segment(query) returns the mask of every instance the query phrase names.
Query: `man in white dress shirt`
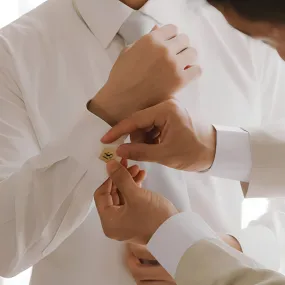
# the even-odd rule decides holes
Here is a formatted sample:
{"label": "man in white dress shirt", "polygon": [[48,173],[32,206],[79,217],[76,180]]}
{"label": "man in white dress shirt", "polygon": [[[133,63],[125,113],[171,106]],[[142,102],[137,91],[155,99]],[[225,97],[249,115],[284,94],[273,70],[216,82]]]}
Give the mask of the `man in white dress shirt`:
{"label": "man in white dress shirt", "polygon": [[[49,0],[44,4],[2,30],[0,36],[0,109],[0,178],[0,276],[12,276],[34,265],[31,284],[95,284],[134,284],[133,278],[129,274],[122,259],[125,248],[122,244],[107,240],[102,231],[98,215],[92,203],[93,193],[107,177],[105,163],[98,158],[103,150],[100,139],[110,126],[136,110],[125,108],[126,101],[130,107],[144,108],[157,102],[152,93],[163,94],[168,98],[194,76],[191,72],[199,72],[198,68],[185,68],[189,73],[189,78],[173,82],[164,74],[165,79],[158,90],[152,90],[156,85],[147,69],[140,69],[149,75],[141,86],[149,88],[153,92],[141,93],[143,88],[134,89],[131,97],[117,91],[128,85],[130,78],[137,77],[139,73],[132,73],[134,63],[145,68],[152,58],[143,57],[148,49],[138,47],[140,56],[126,64],[124,60],[117,61],[113,74],[109,75],[113,65],[121,51],[135,39],[134,34],[129,41],[123,31],[134,30],[137,16],[144,19],[140,27],[146,27],[145,33],[149,32],[156,22],[160,25],[173,23],[191,38],[191,43],[199,52],[199,63],[203,69],[203,76],[177,93],[177,97],[194,113],[218,125],[238,126],[248,124],[257,126],[270,118],[270,108],[281,93],[283,68],[278,56],[270,49],[245,37],[228,26],[222,16],[211,7],[201,7],[185,0],[152,0],[146,3],[137,14],[130,6],[138,10],[146,1],[130,1],[128,6],[117,0]],[[244,252],[268,267],[277,269],[279,265],[279,251],[273,226],[258,224],[241,231],[241,205],[243,197],[239,182],[211,177],[207,174],[187,174],[154,164],[141,165],[148,173],[144,186],[165,195],[181,211],[193,210],[202,216],[215,232],[234,235],[239,241]],[[86,110],[86,104],[97,92],[96,103],[89,106],[96,116]],[[192,66],[194,57],[190,52],[185,63]],[[189,43],[180,37],[179,47],[187,47]],[[170,29],[170,37],[177,35],[177,31]],[[126,75],[116,82],[123,69]],[[175,59],[175,63],[182,67],[180,59]],[[136,106],[143,96],[144,104]],[[159,72],[170,70],[162,67]],[[273,95],[269,98],[264,98],[268,93]]]}

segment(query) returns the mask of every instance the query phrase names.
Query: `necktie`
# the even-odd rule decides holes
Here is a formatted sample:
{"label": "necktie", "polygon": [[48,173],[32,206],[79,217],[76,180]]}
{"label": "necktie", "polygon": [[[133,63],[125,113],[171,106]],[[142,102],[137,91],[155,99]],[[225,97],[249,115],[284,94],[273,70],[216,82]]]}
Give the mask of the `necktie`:
{"label": "necktie", "polygon": [[155,20],[149,16],[146,15],[139,11],[134,11],[129,17],[123,24],[119,30],[118,34],[125,40],[126,45],[130,45],[132,44],[139,39],[150,32],[155,25],[159,25],[159,23]]}

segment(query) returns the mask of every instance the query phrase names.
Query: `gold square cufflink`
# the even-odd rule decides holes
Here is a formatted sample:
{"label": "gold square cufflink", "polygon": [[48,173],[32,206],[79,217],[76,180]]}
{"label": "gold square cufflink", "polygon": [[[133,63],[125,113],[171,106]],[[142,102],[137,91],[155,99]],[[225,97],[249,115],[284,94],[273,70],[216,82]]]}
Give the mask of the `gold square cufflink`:
{"label": "gold square cufflink", "polygon": [[118,158],[116,154],[116,151],[117,147],[108,146],[103,149],[99,158],[106,163],[112,160],[117,160]]}

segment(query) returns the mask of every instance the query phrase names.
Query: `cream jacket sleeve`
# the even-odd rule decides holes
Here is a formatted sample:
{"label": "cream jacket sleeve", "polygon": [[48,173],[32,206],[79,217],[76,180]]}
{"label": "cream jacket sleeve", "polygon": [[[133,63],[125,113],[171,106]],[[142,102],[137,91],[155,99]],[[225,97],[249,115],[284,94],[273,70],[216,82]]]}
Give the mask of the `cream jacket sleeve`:
{"label": "cream jacket sleeve", "polygon": [[217,285],[278,285],[284,284],[285,277],[273,271],[264,270],[260,264],[222,242],[203,220],[196,214],[190,211],[173,216],[161,225],[148,243],[147,248],[152,254],[176,281],[177,285]]}
{"label": "cream jacket sleeve", "polygon": [[41,149],[28,115],[27,107],[21,97],[21,93],[16,80],[17,76],[12,57],[5,49],[1,46],[0,59],[0,196],[0,276],[7,277],[13,276],[33,265],[57,248],[85,219],[91,206],[95,189],[104,182],[107,176],[105,172],[105,163],[98,159],[102,148],[99,140],[109,128],[107,124],[89,112],[83,105],[81,117],[75,125],[64,134]]}
{"label": "cream jacket sleeve", "polygon": [[202,240],[188,249],[180,261],[176,272],[175,279],[178,285],[198,285],[203,284],[212,285],[216,284],[223,285],[280,285],[285,283],[285,277],[277,272],[262,269],[253,261],[228,246],[217,240]]}

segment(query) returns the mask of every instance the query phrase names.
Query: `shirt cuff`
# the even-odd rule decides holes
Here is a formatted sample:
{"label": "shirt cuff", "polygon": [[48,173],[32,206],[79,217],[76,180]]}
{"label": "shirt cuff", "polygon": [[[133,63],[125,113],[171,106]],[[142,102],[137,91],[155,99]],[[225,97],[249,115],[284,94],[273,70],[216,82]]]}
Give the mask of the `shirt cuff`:
{"label": "shirt cuff", "polygon": [[153,236],[147,246],[148,249],[157,260],[168,272],[174,279],[177,268],[181,259],[187,250],[196,243],[204,239],[218,238],[216,234],[204,221],[199,215],[189,211],[178,214],[170,218],[163,224],[160,227]]}
{"label": "shirt cuff", "polygon": [[214,162],[211,168],[207,173],[210,175],[222,178],[230,179],[245,182],[249,182],[250,175],[252,166],[249,134],[245,131],[240,128],[220,126],[214,125],[217,132],[217,138],[216,153]]}
{"label": "shirt cuff", "polygon": [[[54,161],[58,160],[58,157],[70,159],[70,161],[76,161],[78,164],[80,172],[84,174],[85,172],[85,181],[87,179],[92,186],[88,191],[90,197],[92,197],[96,188],[102,184],[108,177],[106,169],[106,163],[99,158],[106,146],[100,140],[111,127],[104,121],[86,109],[83,109],[80,118],[70,131],[69,129],[66,134],[62,133],[62,139],[59,139],[51,143],[49,148],[42,150],[46,152],[44,156],[49,158],[42,163],[45,164],[38,167],[42,168],[49,167]],[[111,145],[113,149],[123,142],[119,141]],[[70,175],[76,176],[77,172]]]}
{"label": "shirt cuff", "polygon": [[278,243],[276,237],[272,231],[266,227],[261,225],[256,226],[249,226],[249,227],[231,234],[233,236],[238,240],[241,246],[243,253],[263,266],[267,269],[269,269],[277,271],[280,266],[280,255]]}
{"label": "shirt cuff", "polygon": [[284,188],[285,182],[285,162],[284,155],[285,157],[284,136],[284,121],[265,126],[261,129],[249,128],[248,131],[250,136],[252,159],[252,168],[249,187],[247,194],[247,198],[284,198],[285,194]]}

